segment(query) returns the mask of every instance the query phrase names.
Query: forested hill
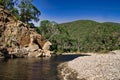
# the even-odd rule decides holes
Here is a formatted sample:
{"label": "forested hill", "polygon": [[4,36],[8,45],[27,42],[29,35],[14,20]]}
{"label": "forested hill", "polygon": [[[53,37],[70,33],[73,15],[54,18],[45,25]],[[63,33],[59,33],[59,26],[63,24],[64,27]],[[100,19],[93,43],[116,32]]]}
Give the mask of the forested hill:
{"label": "forested hill", "polygon": [[95,21],[89,20],[77,20],[79,21],[75,21],[61,24],[60,25],[64,26],[68,31],[70,33],[71,37],[79,40],[82,36],[88,36],[94,34],[92,33],[96,33],[96,31],[100,30],[104,30],[106,33],[106,29],[108,32],[119,32],[120,30],[120,24],[118,23],[108,22],[100,23]]}
{"label": "forested hill", "polygon": [[75,47],[81,51],[107,51],[116,49],[120,49],[120,24],[118,23],[107,22],[101,23],[95,21],[89,20],[77,20],[79,21],[75,21],[61,24],[60,25],[65,27],[70,35],[71,39],[74,39],[72,40],[76,41],[76,45],[75,43],[73,44],[74,46]]}

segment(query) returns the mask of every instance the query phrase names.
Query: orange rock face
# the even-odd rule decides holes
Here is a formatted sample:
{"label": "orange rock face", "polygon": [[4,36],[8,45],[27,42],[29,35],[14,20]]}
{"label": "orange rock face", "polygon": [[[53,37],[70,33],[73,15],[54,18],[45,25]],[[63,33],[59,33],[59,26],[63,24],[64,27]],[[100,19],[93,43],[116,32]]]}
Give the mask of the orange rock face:
{"label": "orange rock face", "polygon": [[[9,54],[14,53],[15,56],[16,54],[16,56],[20,54],[20,55],[23,54],[22,56],[24,56],[24,53],[30,56],[31,55],[33,56],[32,53],[36,56],[35,57],[39,55],[39,56],[43,55],[41,54],[44,53],[44,50],[42,50],[44,45],[47,41],[47,40],[35,31],[34,28],[32,28],[26,27],[28,26],[24,23],[20,21],[14,21],[14,16],[11,15],[8,10],[3,10],[0,6],[0,43],[1,41],[0,45],[0,50],[2,50],[1,48],[7,48],[5,49],[9,51],[7,51],[8,53]],[[35,49],[30,50],[31,48],[35,48],[31,46],[39,46],[34,50]],[[48,50],[49,52],[49,49]],[[30,55],[29,54],[30,52]]]}

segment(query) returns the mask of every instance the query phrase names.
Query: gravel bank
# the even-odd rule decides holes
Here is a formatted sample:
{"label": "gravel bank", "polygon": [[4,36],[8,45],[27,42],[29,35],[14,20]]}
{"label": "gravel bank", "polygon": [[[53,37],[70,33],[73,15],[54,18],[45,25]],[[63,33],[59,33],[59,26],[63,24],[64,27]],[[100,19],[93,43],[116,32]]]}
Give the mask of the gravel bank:
{"label": "gravel bank", "polygon": [[[114,51],[109,54],[91,54],[91,56],[89,56],[79,57],[67,63],[66,63],[68,68],[72,70],[71,71],[75,70],[77,73],[77,80],[120,80],[120,51]],[[73,80],[75,80],[74,78]]]}

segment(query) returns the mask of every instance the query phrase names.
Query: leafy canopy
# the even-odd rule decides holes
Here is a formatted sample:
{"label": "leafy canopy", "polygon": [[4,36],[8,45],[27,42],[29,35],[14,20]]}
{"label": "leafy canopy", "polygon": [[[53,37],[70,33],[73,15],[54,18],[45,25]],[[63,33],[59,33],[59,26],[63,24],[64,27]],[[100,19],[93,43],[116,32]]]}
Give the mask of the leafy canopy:
{"label": "leafy canopy", "polygon": [[21,0],[21,1],[18,6],[20,10],[20,20],[26,23],[28,23],[28,22],[33,20],[37,22],[38,20],[39,22],[39,18],[38,18],[41,13],[40,12],[32,3],[33,0]]}
{"label": "leafy canopy", "polygon": [[24,22],[25,23],[29,23],[30,21],[34,21],[38,22],[39,21],[39,17],[41,13],[37,8],[32,2],[34,1],[32,0],[0,0],[0,5],[4,7],[4,9],[8,9],[16,18],[17,19],[18,19]]}

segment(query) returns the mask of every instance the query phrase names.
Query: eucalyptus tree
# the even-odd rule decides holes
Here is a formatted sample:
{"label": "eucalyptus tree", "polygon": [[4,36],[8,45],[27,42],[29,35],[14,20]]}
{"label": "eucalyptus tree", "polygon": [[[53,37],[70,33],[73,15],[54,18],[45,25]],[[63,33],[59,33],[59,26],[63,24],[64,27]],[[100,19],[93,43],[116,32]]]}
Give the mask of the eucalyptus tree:
{"label": "eucalyptus tree", "polygon": [[12,9],[13,8],[16,1],[17,0],[0,0],[0,5],[4,7],[4,9]]}
{"label": "eucalyptus tree", "polygon": [[41,30],[41,34],[47,38],[49,37],[52,32],[51,33],[52,23],[48,20],[43,20],[42,22],[41,20],[40,26]]}
{"label": "eucalyptus tree", "polygon": [[11,12],[9,13],[11,13],[16,16],[17,15],[19,14],[18,11],[17,7],[16,9],[15,6],[18,0],[0,0],[0,4],[3,8],[4,10],[7,9]]}
{"label": "eucalyptus tree", "polygon": [[18,3],[18,7],[20,11],[19,16],[20,14],[20,20],[26,23],[29,23],[29,21],[33,21],[38,22],[39,21],[39,17],[41,13],[32,2],[34,1],[32,0],[20,0],[19,5]]}

